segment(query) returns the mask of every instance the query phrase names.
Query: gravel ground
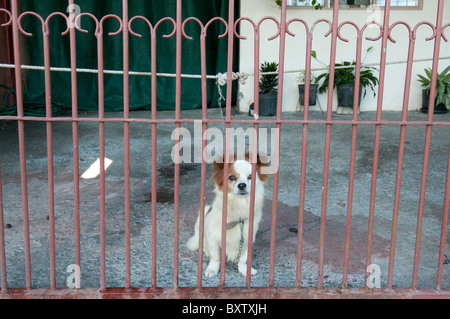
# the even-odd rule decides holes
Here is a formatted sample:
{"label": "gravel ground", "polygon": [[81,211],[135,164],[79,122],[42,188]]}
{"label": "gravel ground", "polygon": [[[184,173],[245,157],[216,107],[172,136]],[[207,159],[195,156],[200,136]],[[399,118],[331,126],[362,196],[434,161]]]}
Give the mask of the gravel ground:
{"label": "gravel ground", "polygon": [[[294,286],[296,273],[302,127],[298,124],[282,124],[277,215],[275,270],[275,285],[281,287]],[[131,161],[131,284],[135,287],[145,287],[151,284],[151,133],[149,124],[132,122],[130,137]],[[25,122],[32,279],[34,288],[49,288],[49,237],[46,140],[45,122]],[[351,138],[351,125],[332,125],[326,224],[324,271],[324,287],[340,287],[342,280]],[[8,288],[25,287],[25,276],[22,203],[17,130],[17,122],[0,120],[0,153],[2,176]],[[57,287],[64,288],[71,273],[66,268],[75,262],[72,133],[72,122],[55,122],[53,126],[54,150],[56,269]],[[407,129],[394,274],[394,287],[411,287],[411,282],[425,136],[425,126],[412,124]],[[106,173],[106,287],[123,287],[125,283],[124,179],[123,158],[123,123],[109,121],[106,126],[106,155],[112,162]],[[433,130],[426,193],[418,287],[435,288],[450,132],[447,126],[435,126]],[[381,287],[386,286],[389,255],[400,127],[396,125],[382,125],[381,133],[372,253],[372,263],[380,266]],[[358,129],[354,199],[353,203],[348,283],[350,287],[364,287],[364,276],[375,129],[373,125],[361,125]],[[173,124],[158,124],[157,164],[157,286],[168,287],[173,286],[174,165],[171,157]],[[322,194],[325,124],[310,124],[308,130],[308,145],[302,269],[302,286],[317,286],[319,240]],[[80,180],[81,250],[81,287],[100,287],[99,182],[97,178]],[[184,244],[192,233],[200,202],[200,163],[181,163],[180,168],[180,217],[179,286],[195,286],[197,279],[197,253],[188,252]],[[268,286],[273,179],[267,182],[263,217],[253,250],[253,267],[260,271],[252,279],[252,286]],[[82,121],[79,125],[80,175],[98,159],[98,123]],[[226,263],[226,286],[245,286],[245,278],[238,273],[237,265]],[[443,287],[450,288],[450,262],[445,258]],[[201,110],[182,111],[182,118],[201,118]],[[382,120],[397,121],[402,114],[396,112],[384,112]],[[410,111],[409,121],[425,121],[427,115]],[[203,278],[204,286],[217,286],[220,280],[216,278]],[[149,111],[131,112],[133,118],[150,118]],[[375,112],[362,112],[360,120],[375,120]],[[207,180],[207,202],[211,203],[213,183]],[[285,113],[283,119],[298,119],[303,117],[298,113]],[[311,112],[310,120],[326,119],[320,112]],[[173,112],[158,112],[158,118],[173,118]],[[221,118],[219,110],[210,109],[209,118]],[[435,121],[450,121],[449,115],[435,115]],[[333,115],[334,120],[351,120],[351,116]],[[194,135],[194,124],[181,124]],[[83,113],[81,117],[96,118],[96,113]],[[449,257],[450,238],[448,234],[446,244],[446,253]],[[249,119],[248,115],[238,113],[234,118]],[[106,117],[121,117],[122,113],[108,113]],[[223,131],[224,124],[209,124]],[[273,128],[274,125],[264,124],[261,128]]]}

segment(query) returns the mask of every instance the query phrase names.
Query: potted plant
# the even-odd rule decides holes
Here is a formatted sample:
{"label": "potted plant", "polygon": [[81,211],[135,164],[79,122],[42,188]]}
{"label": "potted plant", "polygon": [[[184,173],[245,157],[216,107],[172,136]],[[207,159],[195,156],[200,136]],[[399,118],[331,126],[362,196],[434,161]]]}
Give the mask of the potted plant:
{"label": "potted plant", "polygon": [[[311,72],[310,76],[310,80],[309,99],[309,105],[312,106],[316,105],[318,86],[317,79]],[[304,106],[305,78],[305,72],[301,71],[297,79],[297,81],[299,92],[299,102],[301,106]]]}
{"label": "potted plant", "polygon": [[[435,99],[435,103],[434,114],[443,114],[448,112],[447,106],[450,105],[450,65],[445,70],[440,73],[438,73],[437,77]],[[428,113],[429,96],[431,84],[432,74],[431,68],[427,68],[423,71],[425,71],[426,77],[422,75],[418,75],[419,79],[417,80],[422,83],[422,87],[425,87],[422,91],[422,105],[421,112]]]}
{"label": "potted plant", "polygon": [[274,62],[265,62],[261,64],[260,70],[261,74],[259,85],[259,115],[264,116],[272,116],[276,114],[277,108],[277,96],[278,74],[276,73],[278,70],[278,63]]}
{"label": "potted plant", "polygon": [[[335,64],[336,68],[335,69],[334,87],[336,87],[338,96],[338,106],[345,108],[353,108],[353,102],[355,79],[355,69],[356,61],[343,61],[345,62]],[[359,108],[361,101],[361,96],[365,97],[367,93],[367,89],[370,89],[376,97],[375,87],[378,83],[378,78],[374,75],[374,71],[378,71],[375,67],[362,66],[360,73]],[[329,81],[329,72],[321,73],[317,78],[317,82],[323,79],[323,83],[319,88],[319,93],[324,93],[328,89]],[[372,50],[371,46],[367,51],[366,55]],[[344,110],[339,113],[352,113]],[[317,60],[315,53],[313,51],[313,57]]]}

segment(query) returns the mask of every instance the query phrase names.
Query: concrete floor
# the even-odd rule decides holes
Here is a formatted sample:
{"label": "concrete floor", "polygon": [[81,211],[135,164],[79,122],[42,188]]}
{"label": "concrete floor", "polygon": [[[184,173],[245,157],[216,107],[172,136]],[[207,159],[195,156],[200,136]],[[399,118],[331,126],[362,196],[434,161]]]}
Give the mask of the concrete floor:
{"label": "concrete floor", "polygon": [[[275,277],[275,286],[294,286],[295,282],[298,216],[302,125],[282,125],[277,224]],[[151,281],[151,138],[149,124],[131,123],[131,284],[136,287],[149,286]],[[49,287],[49,261],[46,135],[45,122],[25,122],[32,274],[33,287]],[[351,125],[333,125],[331,135],[331,148],[326,226],[324,286],[341,286],[342,277],[351,133]],[[0,140],[4,214],[8,287],[25,287],[25,278],[21,193],[17,125],[15,121],[0,121]],[[416,226],[425,136],[425,126],[416,125],[407,128],[394,277],[394,287],[411,287]],[[113,161],[106,173],[106,279],[108,287],[124,286],[125,268],[123,138],[123,124],[119,123],[106,123],[106,157]],[[74,262],[74,235],[72,127],[70,122],[55,122],[53,126],[54,139],[56,253],[57,287],[65,288],[68,275],[67,267]],[[435,126],[433,130],[424,216],[418,287],[435,288],[448,151],[450,142],[449,126]],[[364,273],[367,244],[367,230],[375,130],[373,125],[361,125],[358,130],[355,185],[350,246],[349,287],[364,286]],[[376,199],[372,262],[381,267],[381,286],[386,287],[400,126],[396,125],[383,125],[381,138]],[[308,142],[302,286],[317,286],[318,259],[325,133],[325,124],[310,124]],[[164,287],[173,285],[173,162],[171,158],[173,124],[159,124],[157,152],[158,193],[157,216],[157,284]],[[81,286],[86,287],[99,287],[99,177],[92,179],[80,179],[81,227]],[[188,252],[184,244],[192,233],[200,201],[200,164],[181,164],[179,286],[195,286],[197,275],[197,253]],[[252,286],[268,286],[272,191],[272,179],[268,180],[263,218],[254,247],[253,266],[260,271],[252,280]],[[80,174],[98,159],[98,124],[94,122],[79,122]],[[238,274],[237,265],[227,264],[226,286],[245,286],[245,278]],[[450,288],[450,263],[447,257],[444,267],[443,288]],[[182,118],[201,118],[201,110],[182,111]],[[426,114],[410,111],[409,121],[426,121]],[[401,114],[397,112],[383,112],[383,120],[400,120]],[[204,286],[218,286],[219,277],[203,280]],[[375,112],[362,112],[360,120],[375,120]],[[302,119],[301,113],[285,113],[283,119]],[[207,202],[212,200],[212,180],[207,180]],[[149,112],[140,111],[130,114],[137,118],[150,118]],[[209,118],[221,118],[218,108],[208,112]],[[434,116],[436,121],[450,121],[450,114]],[[310,119],[324,119],[325,115],[319,112],[311,112]],[[173,118],[173,112],[158,112],[158,118]],[[351,120],[350,116],[333,114],[333,120]],[[450,235],[447,235],[446,254],[450,256]],[[96,118],[96,113],[83,113],[82,117]],[[121,113],[108,113],[106,117],[120,117]],[[248,115],[240,114],[233,118],[248,119]],[[193,124],[182,124],[187,128],[193,133]],[[209,125],[223,129],[223,123]],[[260,125],[267,128],[275,125]]]}

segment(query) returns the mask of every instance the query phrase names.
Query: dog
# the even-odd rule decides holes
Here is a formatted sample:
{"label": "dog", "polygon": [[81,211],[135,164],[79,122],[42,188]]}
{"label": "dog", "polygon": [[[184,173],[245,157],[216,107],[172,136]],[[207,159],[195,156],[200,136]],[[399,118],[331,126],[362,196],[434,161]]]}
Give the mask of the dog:
{"label": "dog", "polygon": [[[215,198],[211,206],[206,205],[204,211],[204,235],[203,248],[204,252],[209,259],[209,263],[205,272],[205,277],[212,277],[218,274],[220,267],[220,259],[222,227],[222,218],[223,196],[224,191],[228,192],[227,207],[226,255],[229,262],[238,262],[238,269],[240,274],[246,276],[247,268],[247,257],[249,218],[250,212],[251,174],[252,172],[251,155],[247,153],[243,159],[236,159],[235,155],[233,161],[230,160],[228,175],[228,189],[224,190],[225,186],[223,176],[224,163],[216,160],[213,164],[213,171],[212,178],[215,182]],[[258,155],[256,164],[254,213],[253,230],[253,243],[262,217],[262,210],[264,198],[264,186],[266,181],[270,175],[261,172],[262,168],[267,165],[260,160],[263,158]],[[192,251],[198,250],[199,242],[199,224],[200,216],[198,216],[195,226],[194,235],[187,241],[187,248]],[[256,275],[258,270],[251,268],[251,275]]]}

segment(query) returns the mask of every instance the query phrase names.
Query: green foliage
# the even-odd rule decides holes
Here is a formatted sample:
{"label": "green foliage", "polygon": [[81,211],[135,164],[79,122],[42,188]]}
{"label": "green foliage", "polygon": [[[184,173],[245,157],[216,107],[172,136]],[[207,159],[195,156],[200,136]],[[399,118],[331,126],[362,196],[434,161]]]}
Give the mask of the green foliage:
{"label": "green foliage", "polygon": [[[276,74],[262,74],[259,83],[259,89],[260,93],[265,93],[263,94],[272,93],[276,93],[277,91],[278,79],[278,74],[274,73]],[[272,72],[277,72],[278,70],[278,63],[274,62],[265,62],[261,64],[260,71],[261,73]]]}
{"label": "green foliage", "polygon": [[[355,84],[355,68],[356,62],[345,61],[342,63],[336,63],[336,67],[334,74],[335,75],[334,82],[334,87],[341,84]],[[367,89],[371,89],[375,97],[376,95],[375,87],[378,83],[378,78],[374,75],[373,71],[379,71],[373,67],[366,67],[362,66],[360,74],[360,85],[361,89],[364,89],[364,97],[365,97]],[[328,89],[329,81],[329,74],[330,73],[326,72],[321,74],[317,77],[317,81],[324,80],[322,84],[319,88],[319,93],[324,93]],[[339,68],[341,67],[347,67],[345,68]]]}
{"label": "green foliage", "polygon": [[[335,77],[334,82],[334,87],[341,84],[355,84],[355,71],[356,61],[343,61],[345,62],[335,64],[336,68],[334,73]],[[366,95],[366,90],[369,89],[373,92],[374,96],[376,96],[375,86],[378,85],[379,79],[374,75],[374,71],[378,71],[379,70],[373,67],[361,66],[360,75],[360,87],[364,92],[364,98]],[[319,87],[319,92],[324,93],[328,89],[329,81],[329,72],[321,73],[317,78],[317,83],[323,79],[324,82]],[[317,55],[316,51],[312,51],[311,55],[315,59],[322,64],[328,67],[325,63],[317,59]],[[366,53],[362,62],[363,64],[368,54],[373,50],[373,47],[369,47],[366,51]]]}
{"label": "green foliage", "polygon": [[[436,105],[443,104],[446,106],[450,106],[450,65],[446,69],[437,75],[436,88],[436,92],[435,96],[436,100]],[[427,91],[426,91],[429,95],[431,85],[432,73],[431,68],[425,68],[426,77],[422,75],[418,75],[419,79],[418,80]]]}

